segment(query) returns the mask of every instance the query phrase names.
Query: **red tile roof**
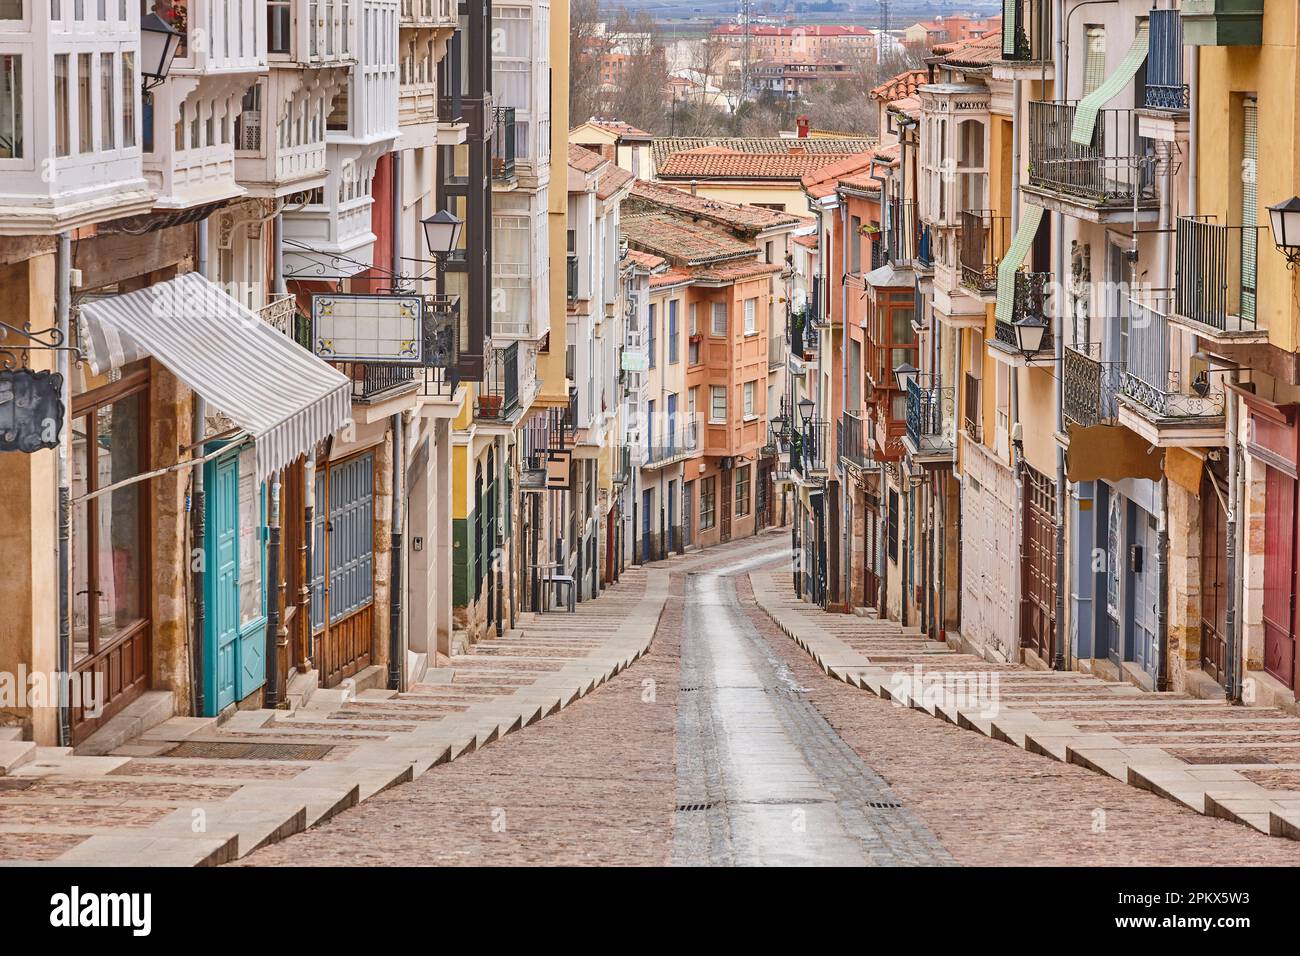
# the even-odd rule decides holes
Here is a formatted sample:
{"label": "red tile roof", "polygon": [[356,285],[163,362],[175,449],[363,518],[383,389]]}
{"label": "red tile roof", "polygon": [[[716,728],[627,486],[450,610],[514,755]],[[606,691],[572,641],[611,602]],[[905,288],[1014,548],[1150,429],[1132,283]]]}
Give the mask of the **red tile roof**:
{"label": "red tile roof", "polygon": [[793,237],[793,242],[810,249],[816,250],[819,244],[817,234],[797,236]]}
{"label": "red tile roof", "polygon": [[678,216],[667,213],[642,213],[621,217],[621,228],[631,247],[661,256],[677,264],[688,265],[702,265],[722,260],[753,256],[758,253],[755,247],[717,229],[687,222]]}
{"label": "red tile roof", "polygon": [[570,144],[568,148],[568,165],[583,172],[593,172],[603,163],[608,162],[598,152],[576,144]]}
{"label": "red tile roof", "polygon": [[658,169],[659,175],[666,177],[712,179],[798,179],[842,158],[844,154],[818,153],[751,154],[706,154],[679,152],[668,156]]}
{"label": "red tile roof", "polygon": [[[1000,62],[1002,58],[1002,39],[1000,33],[995,32],[976,39],[949,45],[950,49],[942,58],[945,63],[956,65],[983,66],[995,62]],[[935,47],[935,52],[939,52],[939,48]]]}
{"label": "red tile roof", "polygon": [[652,135],[646,131],[619,120],[613,119],[605,119],[593,117],[587,123],[616,136],[638,139],[644,138],[649,139]]}
{"label": "red tile roof", "polygon": [[623,208],[660,207],[749,233],[788,226],[797,226],[801,219],[793,214],[751,205],[735,204],[693,195],[685,190],[659,183],[639,181],[634,186],[631,194],[632,204]]}
{"label": "red tile roof", "polygon": [[651,271],[659,269],[667,264],[667,260],[659,256],[638,250],[632,249],[628,249],[628,256],[629,260],[639,267]]}
{"label": "red tile roof", "polygon": [[762,262],[755,260],[745,260],[698,268],[692,271],[695,279],[706,281],[732,281],[769,275],[781,271],[781,267],[775,264]]}
{"label": "red tile roof", "polygon": [[597,197],[602,200],[608,199],[621,189],[635,181],[632,173],[618,166],[611,164],[608,168],[600,172],[596,193]]}
{"label": "red tile roof", "polygon": [[698,149],[702,147],[717,147],[743,153],[768,154],[785,154],[796,148],[802,153],[833,153],[845,155],[869,149],[876,141],[872,139],[848,136],[831,137],[810,137],[801,138],[775,137],[662,137],[654,139],[652,149],[654,163],[658,168],[672,154]]}
{"label": "red tile roof", "polygon": [[803,178],[802,182],[806,193],[814,199],[822,198],[834,192],[839,181],[844,177],[870,168],[874,152],[868,151],[845,157]]}
{"label": "red tile roof", "polygon": [[673,268],[651,276],[649,286],[653,289],[685,283],[691,281],[693,276],[691,271],[681,268]]}
{"label": "red tile roof", "polygon": [[921,69],[916,69],[903,72],[871,90],[869,95],[874,99],[890,102],[914,94],[917,86],[925,83],[928,79],[928,71]]}

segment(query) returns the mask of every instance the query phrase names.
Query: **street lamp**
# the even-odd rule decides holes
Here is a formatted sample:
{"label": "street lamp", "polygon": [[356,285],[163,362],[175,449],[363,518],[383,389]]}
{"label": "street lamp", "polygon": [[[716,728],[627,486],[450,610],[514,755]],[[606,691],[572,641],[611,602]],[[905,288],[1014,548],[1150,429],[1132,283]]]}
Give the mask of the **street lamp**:
{"label": "street lamp", "polygon": [[1040,317],[1034,317],[1026,316],[1014,322],[1013,327],[1019,349],[1025,357],[1031,356],[1041,349],[1047,329],[1047,322]]}
{"label": "street lamp", "polygon": [[1268,208],[1271,228],[1275,245],[1285,257],[1290,268],[1300,264],[1300,197],[1293,197]]}
{"label": "street lamp", "polygon": [[147,91],[159,86],[166,78],[183,38],[182,34],[166,22],[155,12],[151,12],[140,19],[141,41],[141,49],[140,54],[143,89]]}
{"label": "street lamp", "polygon": [[456,249],[463,222],[459,217],[444,209],[422,220],[422,225],[425,231],[426,241],[430,253],[435,256],[445,255]]}
{"label": "street lamp", "polygon": [[808,397],[804,397],[799,400],[797,404],[802,424],[807,426],[811,420],[815,407],[815,402]]}
{"label": "street lamp", "polygon": [[904,392],[908,391],[911,383],[916,380],[919,374],[919,370],[908,362],[904,362],[893,369],[897,386],[900,391]]}

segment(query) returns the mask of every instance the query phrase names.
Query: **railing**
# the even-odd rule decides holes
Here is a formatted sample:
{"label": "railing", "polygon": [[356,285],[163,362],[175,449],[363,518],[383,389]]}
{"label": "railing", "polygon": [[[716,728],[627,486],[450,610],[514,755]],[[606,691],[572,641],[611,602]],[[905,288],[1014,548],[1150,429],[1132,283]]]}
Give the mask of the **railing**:
{"label": "railing", "polygon": [[506,420],[519,405],[519,342],[514,342],[504,348],[494,349],[485,369],[485,374],[476,400],[475,417],[488,420]]}
{"label": "railing", "polygon": [[1183,33],[1181,12],[1177,9],[1152,9],[1148,11],[1149,22],[1149,45],[1146,69],[1145,106],[1150,109],[1173,111],[1186,111],[1189,105],[1187,84],[1183,81]]}
{"label": "railing", "polygon": [[952,420],[954,391],[951,387],[927,386],[914,379],[908,382],[907,399],[907,436],[918,454],[927,455],[951,453],[953,446],[953,434],[946,424]]}
{"label": "railing", "polygon": [[797,441],[792,443],[791,466],[804,477],[826,473],[826,441],[828,433],[828,422],[824,420],[812,420],[802,426],[797,434]]}
{"label": "railing", "polygon": [[991,293],[997,290],[997,268],[1009,245],[1009,217],[995,215],[989,210],[965,211],[961,212],[961,226],[959,245],[959,259],[962,283],[977,292]]}
{"label": "railing", "polygon": [[689,456],[699,450],[699,431],[697,419],[690,416],[684,425],[672,427],[664,436],[654,436],[661,443],[647,444],[645,468],[661,467]]}
{"label": "railing", "polygon": [[981,380],[968,371],[964,375],[964,397],[963,426],[966,433],[973,441],[979,442],[982,438]]}
{"label": "railing", "polygon": [[269,298],[266,304],[257,310],[257,314],[266,324],[290,338],[295,338],[296,297],[292,294],[287,293]]}
{"label": "railing", "polygon": [[629,480],[632,469],[632,450],[631,446],[621,444],[615,446],[613,450],[614,456],[614,466],[612,478],[614,483],[619,484],[625,483]]}
{"label": "railing", "polygon": [[365,401],[373,401],[378,398],[396,392],[419,386],[422,380],[416,374],[424,371],[417,366],[345,362],[334,363],[334,367],[352,380],[352,396],[354,400]]}
{"label": "railing", "polygon": [[1174,311],[1178,316],[1222,331],[1241,332],[1255,329],[1257,324],[1256,266],[1258,251],[1258,229],[1254,226],[1231,226],[1217,224],[1209,218],[1179,217],[1176,226],[1176,278]]}
{"label": "railing", "polygon": [[1081,427],[1088,427],[1114,419],[1117,413],[1116,398],[1122,384],[1124,364],[1117,362],[1104,362],[1087,353],[1100,351],[1095,345],[1087,350],[1070,347],[1065,348],[1062,372],[1063,414],[1068,421]]}
{"label": "railing", "polygon": [[1002,0],[1002,60],[1033,62],[1051,61],[1052,57],[1052,9],[1046,0]]}
{"label": "railing", "polygon": [[889,261],[896,264],[910,264],[919,247],[920,239],[920,223],[916,200],[903,200],[895,197],[888,200],[886,204],[886,255]]}
{"label": "railing", "polygon": [[1153,202],[1156,198],[1153,152],[1149,154],[1145,139],[1137,135],[1137,112],[1127,109],[1103,109],[1098,111],[1090,144],[1080,146],[1071,139],[1076,109],[1074,102],[1031,102],[1029,117],[1029,184],[1103,205],[1131,206],[1133,202]]}
{"label": "railing", "polygon": [[863,469],[870,469],[876,465],[868,442],[864,441],[865,431],[865,424],[860,416],[846,412],[837,423],[837,446],[840,458]]}
{"label": "railing", "polygon": [[1052,277],[1051,273],[1037,273],[1019,272],[1015,274],[1013,304],[1011,322],[995,321],[995,340],[1018,352],[1019,343],[1013,323],[1027,320],[1046,324],[1047,329],[1043,338],[1043,348],[1047,347],[1052,338],[1051,318],[1047,306]]}
{"label": "railing", "polygon": [[1168,317],[1150,305],[1131,299],[1131,314],[1127,366],[1122,376],[1121,393],[1160,418],[1190,418],[1217,417],[1224,413],[1224,397],[1221,384],[1212,382],[1207,372],[1203,370],[1189,379],[1179,370],[1171,369],[1171,349]]}
{"label": "railing", "polygon": [[566,294],[569,302],[576,302],[578,295],[578,258],[576,254],[570,253],[566,259]]}
{"label": "railing", "polygon": [[822,293],[822,275],[815,275],[812,280],[811,288],[807,295],[804,311],[804,315],[807,320],[805,324],[817,327],[826,327],[829,323],[828,309],[824,308]]}
{"label": "railing", "polygon": [[516,157],[516,107],[493,107],[494,130],[492,142],[492,177],[499,180],[509,180],[514,178]]}

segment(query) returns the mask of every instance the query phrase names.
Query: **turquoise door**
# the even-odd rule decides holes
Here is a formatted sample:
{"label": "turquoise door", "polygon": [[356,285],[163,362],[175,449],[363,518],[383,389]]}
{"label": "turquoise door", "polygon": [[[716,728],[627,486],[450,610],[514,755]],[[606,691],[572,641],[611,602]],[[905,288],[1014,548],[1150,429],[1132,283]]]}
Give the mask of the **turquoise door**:
{"label": "turquoise door", "polygon": [[251,450],[218,458],[205,467],[207,492],[205,557],[208,572],[205,576],[206,623],[205,646],[205,710],[209,717],[249,695],[265,683],[265,649],[266,635],[265,596],[264,492],[257,482],[253,454]]}

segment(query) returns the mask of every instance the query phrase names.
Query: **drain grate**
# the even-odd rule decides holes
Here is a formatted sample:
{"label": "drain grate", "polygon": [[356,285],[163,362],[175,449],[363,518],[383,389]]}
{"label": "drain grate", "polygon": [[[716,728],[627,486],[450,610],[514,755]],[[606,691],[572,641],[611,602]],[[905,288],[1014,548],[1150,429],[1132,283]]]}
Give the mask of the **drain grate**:
{"label": "drain grate", "polygon": [[697,684],[696,686],[684,686],[679,688],[679,692],[692,692],[700,690],[700,688]]}
{"label": "drain grate", "polygon": [[332,751],[333,745],[309,744],[242,742],[220,742],[186,741],[161,756],[176,758],[207,759],[297,760],[319,760]]}
{"label": "drain grate", "polygon": [[698,803],[690,803],[678,804],[676,808],[677,812],[689,812],[706,811],[712,809],[716,806],[716,802],[702,802]]}
{"label": "drain grate", "polygon": [[870,801],[866,804],[871,808],[876,809],[901,809],[903,805],[899,802],[879,801]]}

